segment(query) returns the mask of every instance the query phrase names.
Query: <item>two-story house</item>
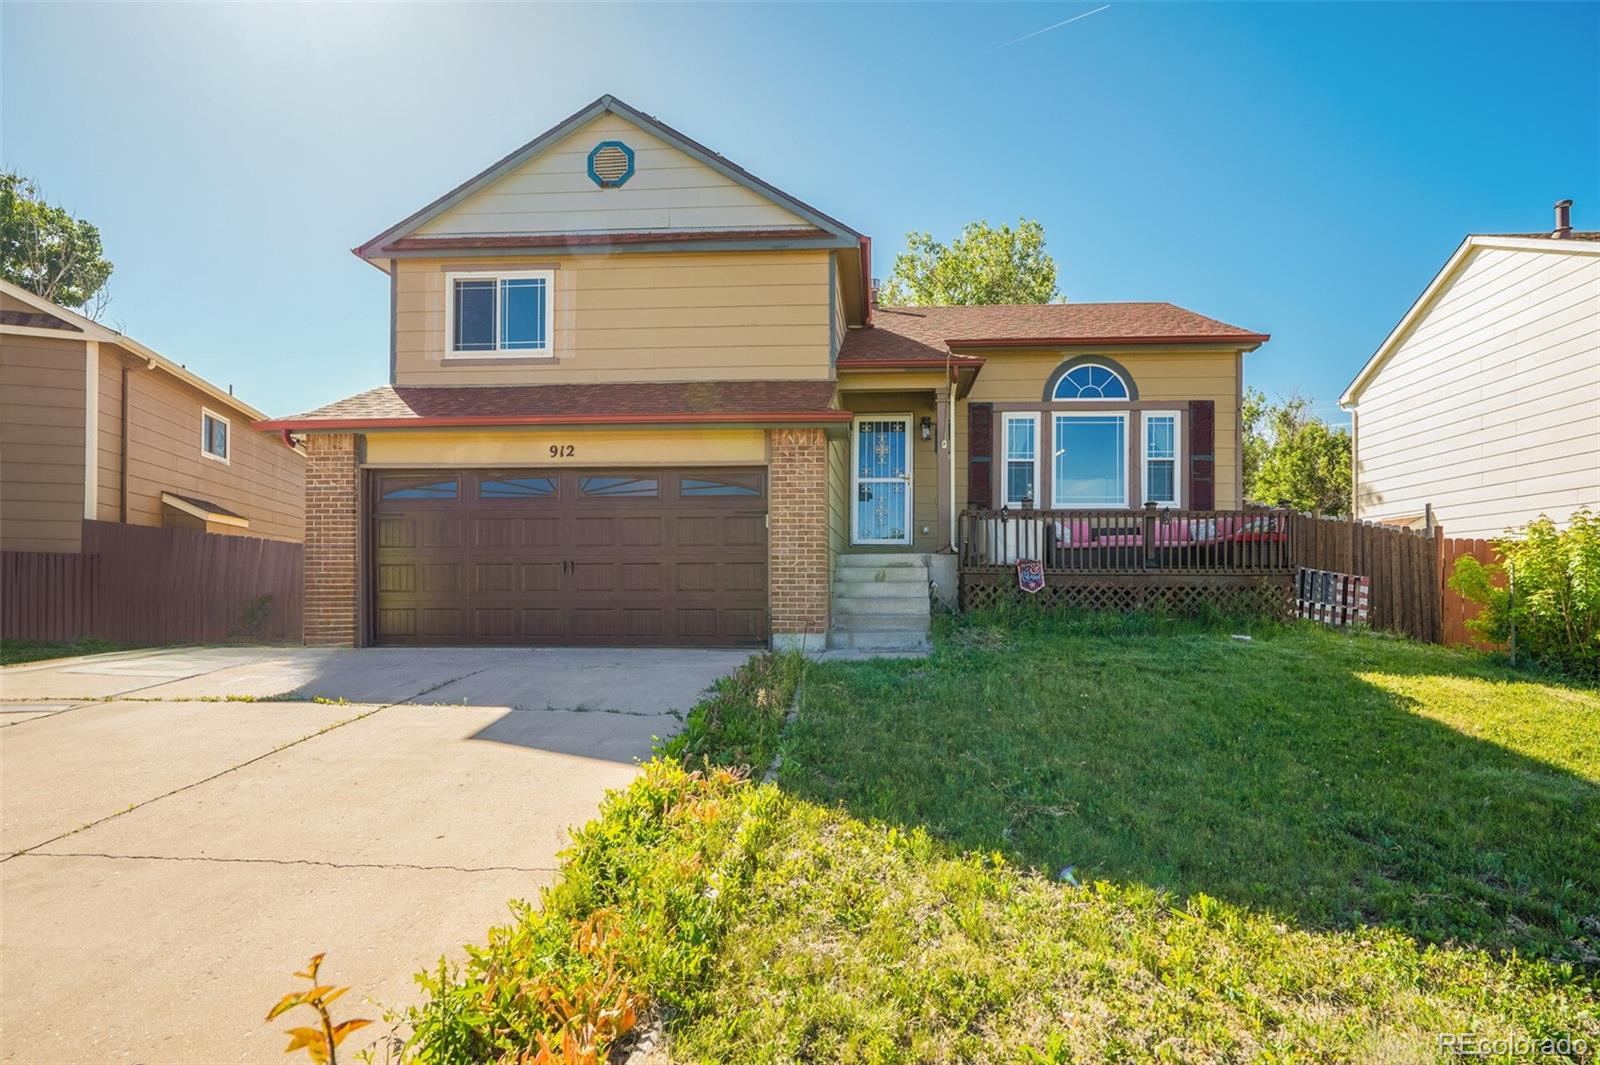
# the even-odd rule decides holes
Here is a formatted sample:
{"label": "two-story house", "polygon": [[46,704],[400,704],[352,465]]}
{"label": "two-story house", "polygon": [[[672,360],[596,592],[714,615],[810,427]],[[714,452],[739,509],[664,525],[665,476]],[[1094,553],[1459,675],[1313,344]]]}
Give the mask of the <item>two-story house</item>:
{"label": "two-story house", "polygon": [[956,516],[963,507],[1236,507],[1241,500],[1238,420],[1242,357],[1268,338],[1165,303],[875,308],[868,238],[647,115],[607,95],[355,250],[390,277],[390,383],[318,410],[260,425],[304,438],[307,453],[306,640],[319,644],[552,643],[820,646],[828,635],[850,645],[915,645],[926,638],[930,576],[941,594],[953,593]]}

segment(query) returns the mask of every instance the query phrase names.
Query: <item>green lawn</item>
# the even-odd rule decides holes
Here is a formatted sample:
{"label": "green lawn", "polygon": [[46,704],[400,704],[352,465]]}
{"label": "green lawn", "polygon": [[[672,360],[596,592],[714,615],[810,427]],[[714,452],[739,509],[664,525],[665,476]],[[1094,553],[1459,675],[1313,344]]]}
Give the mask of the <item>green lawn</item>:
{"label": "green lawn", "polygon": [[1184,896],[1201,893],[1268,911],[1304,928],[1389,925],[1428,942],[1457,942],[1600,967],[1600,691],[1536,680],[1495,667],[1485,656],[1374,636],[1348,636],[1309,627],[1259,631],[1249,643],[1191,626],[1152,635],[1095,620],[1016,634],[979,624],[951,626],[932,660],[827,665],[810,672],[804,712],[787,739],[781,785],[799,798],[842,806],[858,817],[927,830],[959,848],[994,852],[1052,874],[1071,864],[1077,877],[1156,887]]}
{"label": "green lawn", "polygon": [[11,639],[0,641],[0,665],[6,665],[75,656],[103,653],[123,649],[120,645],[95,637],[78,637],[67,641],[42,641]]}
{"label": "green lawn", "polygon": [[[665,1023],[670,1061],[1023,1064],[1101,1061],[1401,1062],[1458,1060],[1439,1045],[1440,1032],[1588,1043],[1562,1060],[1594,1063],[1600,1026],[1600,693],[1505,672],[1483,657],[1366,635],[1261,626],[1248,643],[1202,625],[1104,618],[1007,626],[946,623],[928,660],[832,663],[805,669],[801,715],[780,739],[779,728],[799,671],[794,659],[758,658],[688,717],[685,733],[575,836],[556,885],[490,935],[463,970],[427,976],[428,1004],[410,1014],[418,1059],[437,1062],[508,1060],[632,1010]],[[758,776],[780,746],[785,757],[776,784],[756,784],[724,771],[688,774],[678,763],[749,764]]]}

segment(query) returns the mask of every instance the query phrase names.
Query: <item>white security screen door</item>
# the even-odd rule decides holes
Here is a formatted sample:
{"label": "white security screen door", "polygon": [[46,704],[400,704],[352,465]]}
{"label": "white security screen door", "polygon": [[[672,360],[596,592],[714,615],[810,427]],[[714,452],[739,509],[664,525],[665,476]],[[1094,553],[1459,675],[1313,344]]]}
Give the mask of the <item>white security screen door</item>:
{"label": "white security screen door", "polygon": [[860,544],[909,544],[911,540],[911,483],[910,416],[891,415],[857,418],[856,423],[853,474],[852,542]]}

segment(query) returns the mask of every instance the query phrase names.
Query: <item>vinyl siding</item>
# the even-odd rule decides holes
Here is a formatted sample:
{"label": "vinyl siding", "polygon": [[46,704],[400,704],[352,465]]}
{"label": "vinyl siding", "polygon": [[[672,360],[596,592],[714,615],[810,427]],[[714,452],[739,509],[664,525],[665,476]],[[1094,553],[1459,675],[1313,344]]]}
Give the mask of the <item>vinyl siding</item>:
{"label": "vinyl siding", "polygon": [[[1134,379],[1142,404],[1168,406],[1186,413],[1184,406],[1189,400],[1211,400],[1215,405],[1215,508],[1231,510],[1240,506],[1238,405],[1239,399],[1239,357],[1235,351],[1190,351],[1150,350],[1108,352],[1107,357],[1126,368]],[[1063,362],[1080,352],[1023,352],[1000,350],[980,353],[988,360],[967,399],[957,406],[955,497],[957,511],[965,506],[967,495],[967,402],[986,402],[996,404],[996,441],[1001,423],[999,413],[1009,403],[1040,404],[1046,379]],[[998,486],[1002,457],[997,452],[995,482]],[[1181,429],[1187,457],[1187,425]]]}
{"label": "vinyl siding", "polygon": [[22,551],[77,552],[81,547],[85,479],[86,359],[84,341],[0,334],[0,549]]}
{"label": "vinyl siding", "polygon": [[827,445],[828,473],[828,527],[830,562],[830,571],[836,563],[837,556],[849,550],[849,522],[848,501],[850,481],[850,440],[829,438]]}
{"label": "vinyl siding", "polygon": [[[616,114],[607,113],[548,148],[505,177],[418,228],[418,236],[440,236],[735,229],[810,228],[809,223],[779,205],[723,175]],[[601,188],[588,176],[588,155],[600,141],[619,140],[634,151],[635,173],[619,188]]]}
{"label": "vinyl siding", "polygon": [[[275,436],[251,430],[248,418],[161,371],[146,368],[142,360],[132,359],[129,380],[129,462],[127,519],[130,524],[160,526],[167,523],[166,508],[159,499],[163,491],[201,498],[218,504],[250,520],[249,529],[218,526],[213,530],[296,542],[303,538],[304,458],[284,447]],[[121,406],[121,356],[113,345],[102,345],[100,372],[99,518],[119,521]],[[200,446],[202,407],[229,419],[230,461],[227,465],[202,457]]]}
{"label": "vinyl siding", "polygon": [[1428,503],[1449,536],[1493,537],[1545,513],[1561,522],[1582,506],[1600,508],[1600,256],[1482,248],[1473,251],[1358,396],[1357,505],[1361,518],[1380,520],[1421,514]]}
{"label": "vinyl siding", "polygon": [[[627,254],[462,262],[458,260],[400,260],[396,292],[396,384],[443,385],[826,378],[831,374],[827,251],[790,252]],[[539,359],[445,359],[445,273],[450,270],[530,269],[555,267],[554,357]]]}

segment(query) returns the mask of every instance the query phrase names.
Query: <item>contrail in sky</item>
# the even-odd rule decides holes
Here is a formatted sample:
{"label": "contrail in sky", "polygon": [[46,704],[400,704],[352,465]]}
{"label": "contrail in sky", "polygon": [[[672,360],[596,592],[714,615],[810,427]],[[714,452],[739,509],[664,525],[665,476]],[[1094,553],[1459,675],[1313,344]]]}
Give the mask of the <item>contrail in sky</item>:
{"label": "contrail in sky", "polygon": [[1062,27],[1110,8],[1111,4],[1105,4],[1097,8],[1085,12],[987,49],[986,53],[999,50]]}

